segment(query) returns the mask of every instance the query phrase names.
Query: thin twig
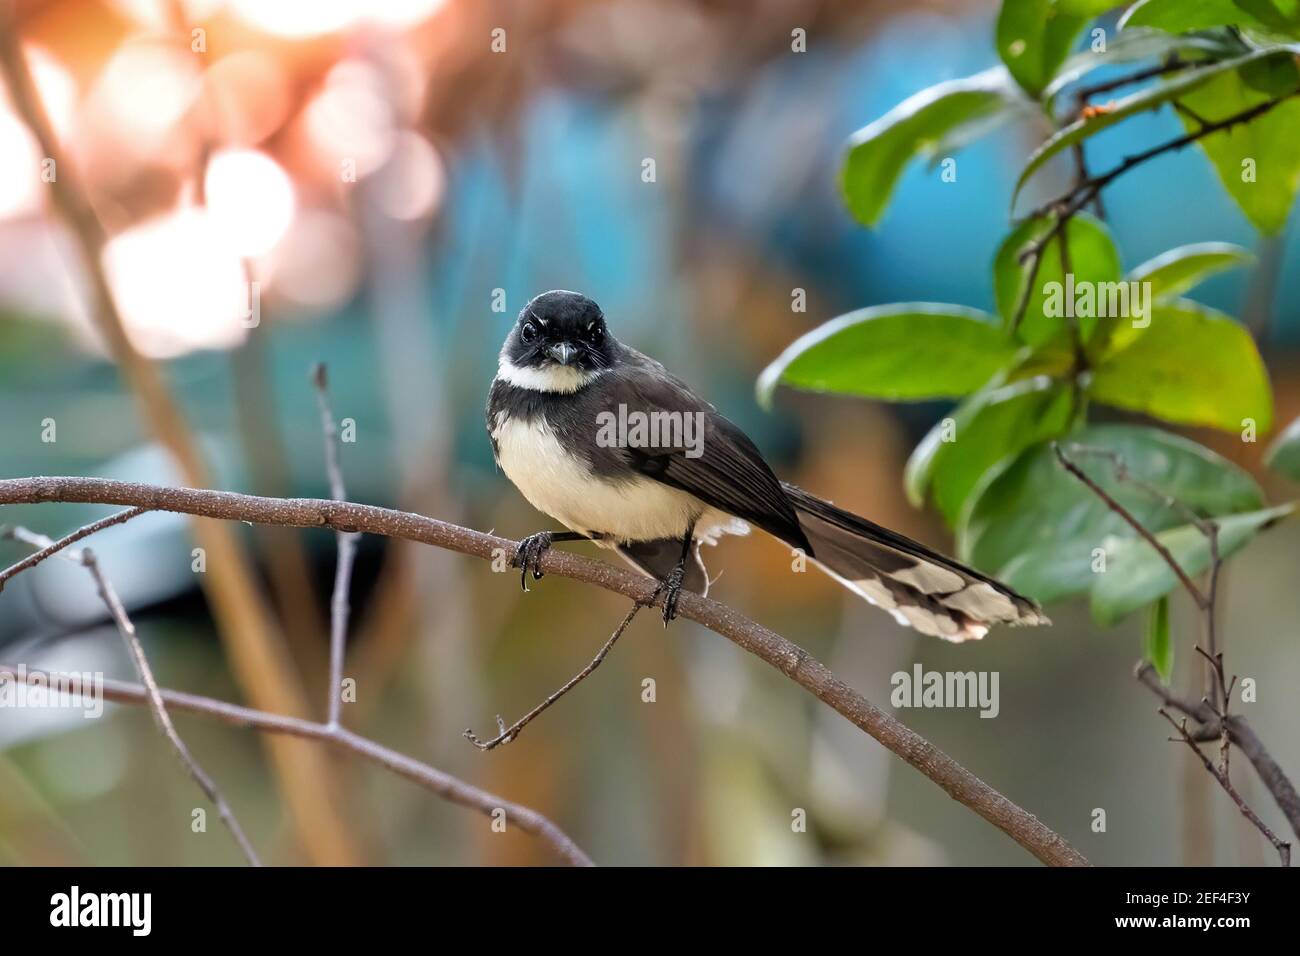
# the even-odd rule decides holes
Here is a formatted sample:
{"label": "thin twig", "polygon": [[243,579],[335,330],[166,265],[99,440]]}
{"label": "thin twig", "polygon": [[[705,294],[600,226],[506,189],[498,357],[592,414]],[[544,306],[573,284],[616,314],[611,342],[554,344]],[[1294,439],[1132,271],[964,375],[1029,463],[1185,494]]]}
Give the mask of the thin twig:
{"label": "thin twig", "polygon": [[1153,665],[1148,661],[1140,661],[1136,667],[1134,674],[1137,680],[1149,689],[1159,698],[1164,706],[1169,707],[1197,721],[1200,727],[1193,735],[1196,740],[1201,742],[1217,739],[1221,732],[1221,722],[1217,713],[1207,700],[1203,699],[1195,702],[1178,697],[1165,685],[1161,682]]}
{"label": "thin twig", "polygon": [[[724,604],[689,592],[681,593],[679,616],[702,624],[783,673],[925,775],[956,800],[997,827],[1041,861],[1053,865],[1088,865],[1087,859],[1057,833],[842,681],[805,650]],[[0,504],[76,501],[128,505],[234,521],[364,532],[416,541],[492,561],[515,552],[516,542],[413,513],[333,500],[271,498],[192,488],[163,487],[98,478],[64,477],[0,478]],[[611,565],[559,550],[550,550],[541,558],[542,571],[592,584],[648,604],[656,593],[655,581]]]}
{"label": "thin twig", "polygon": [[1211,760],[1204,755],[1187,729],[1185,716],[1181,721],[1177,721],[1163,707],[1157,711],[1178,731],[1179,737],[1170,739],[1184,741],[1202,763],[1209,774],[1216,780],[1237,806],[1240,811],[1272,844],[1278,852],[1283,867],[1290,867],[1291,848],[1289,843],[1281,840],[1262,820],[1240,795],[1226,773],[1215,767]]}
{"label": "thin twig", "polygon": [[[1113,450],[1102,447],[1071,443],[1071,453],[1103,457],[1111,461],[1116,479],[1133,485],[1181,515],[1207,539],[1210,555],[1210,565],[1208,591],[1204,592],[1205,602],[1201,608],[1206,638],[1206,649],[1196,648],[1206,660],[1210,683],[1215,699],[1215,706],[1220,716],[1226,715],[1228,708],[1228,685],[1225,677],[1222,653],[1218,650],[1217,629],[1217,606],[1222,560],[1219,545],[1219,530],[1217,521],[1204,518],[1182,500],[1165,492],[1150,482],[1132,473],[1123,457]],[[1225,735],[1222,742],[1222,763],[1225,768],[1228,761],[1228,740]]]}
{"label": "thin twig", "polygon": [[80,552],[81,562],[90,572],[95,581],[100,598],[108,608],[132,658],[134,666],[147,694],[148,704],[159,729],[170,742],[177,755],[195,781],[216,808],[221,819],[250,865],[262,866],[256,852],[219,788],[194,757],[174,727],[162,698],[155,678],[132,623],[121,601],[102,569],[93,551],[88,547]]}
{"label": "thin twig", "polygon": [[1058,217],[1044,235],[1026,245],[1018,254],[1018,262],[1022,265],[1029,262],[1025,283],[1018,300],[1012,316],[1011,330],[1014,334],[1019,328],[1027,312],[1028,305],[1032,297],[1042,263],[1044,250],[1053,237],[1060,235],[1066,221]]}
{"label": "thin twig", "polygon": [[[443,799],[477,811],[491,818],[503,811],[508,821],[545,842],[565,860],[573,865],[592,866],[592,860],[553,821],[537,811],[481,789],[461,779],[341,727],[262,711],[206,697],[160,688],[159,694],[171,712],[187,712],[215,719],[232,726],[249,728],[267,733],[320,741],[409,779]],[[141,685],[105,679],[103,683],[103,695],[105,700],[131,704],[148,704],[148,691]],[[25,672],[26,682],[53,686],[49,673],[0,663],[0,674],[16,676]]]}
{"label": "thin twig", "polygon": [[1060,220],[1069,219],[1116,179],[1138,166],[1166,153],[1179,150],[1208,136],[1254,120],[1300,94],[1300,88],[1275,99],[1264,102],[1220,120],[1206,123],[1196,130],[1127,157],[1116,166],[1104,173],[1075,184],[1069,192],[1044,204],[1025,218],[1030,219],[1038,218],[1055,210]]}
{"label": "thin twig", "polygon": [[[1208,538],[1211,555],[1211,571],[1208,597],[1193,584],[1173,557],[1147,528],[1068,458],[1057,444],[1052,444],[1060,463],[1155,548],[1195,601],[1206,622],[1207,648],[1196,645],[1195,649],[1208,663],[1214,702],[1206,699],[1197,704],[1181,701],[1159,682],[1153,667],[1146,663],[1139,665],[1136,676],[1169,706],[1198,721],[1201,726],[1194,736],[1180,728],[1189,741],[1218,739],[1220,743],[1220,768],[1215,768],[1207,761],[1207,766],[1252,821],[1258,819],[1231,785],[1229,775],[1230,744],[1235,742],[1243,750],[1296,833],[1300,836],[1300,800],[1293,785],[1245,720],[1228,713],[1230,686],[1225,678],[1222,652],[1218,650],[1213,621],[1217,612],[1218,578],[1222,563],[1216,521],[1199,518],[1187,505],[1129,474],[1122,458],[1106,450],[1083,446],[1082,450],[1095,454],[1108,453],[1115,466],[1117,478],[1133,482],[1150,491],[1173,508],[1186,510],[1195,526]],[[1263,831],[1277,845],[1276,838],[1264,827]],[[1283,859],[1289,864],[1289,846]]]}
{"label": "thin twig", "polygon": [[[0,572],[0,591],[4,587],[8,580],[20,573],[36,565],[80,540],[102,529],[122,523],[145,512],[147,509],[135,507],[111,515],[81,527],[57,540],[49,542],[38,550]],[[23,529],[4,527],[0,530],[0,538],[18,538]]]}
{"label": "thin twig", "polygon": [[[1076,185],[1086,182],[1091,176],[1088,165],[1083,141],[1073,144],[1072,151],[1076,166]],[[1092,199],[1093,210],[1099,219],[1105,220],[1107,216],[1105,205],[1101,193],[1097,192]]]}
{"label": "thin twig", "polygon": [[499,733],[496,737],[483,741],[468,728],[464,732],[464,736],[480,750],[487,751],[515,740],[522,729],[566,694],[587,677],[598,667],[641,609],[647,605],[637,602],[632,607],[615,630],[588,664],[561,687],[507,729],[501,716],[496,717]]}
{"label": "thin twig", "polygon": [[1068,458],[1058,443],[1053,442],[1052,447],[1060,464],[1071,474],[1086,486],[1146,541],[1154,548],[1179,579],[1183,586],[1192,597],[1198,608],[1203,611],[1207,605],[1207,599],[1187,575],[1165,546],[1121,504]]}
{"label": "thin twig", "polygon": [[[341,531],[336,534],[337,560],[331,606],[328,722],[330,726],[339,726],[341,717],[342,687],[348,623],[350,614],[349,593],[359,534]],[[339,433],[329,402],[326,366],[319,362],[314,368],[312,378],[315,387],[324,436],[326,465],[331,495],[334,501],[346,501],[346,490],[339,458]]]}
{"label": "thin twig", "polygon": [[86,526],[56,541],[22,527],[6,528],[6,536],[39,548],[31,557],[28,568],[55,555],[85,566],[94,581],[98,595],[108,610],[125,644],[145,691],[146,699],[159,730],[169,742],[190,775],[211,801],[244,856],[251,866],[262,866],[257,854],[219,788],[198,762],[177,732],[158,691],[156,680],[127,611],[91,549],[64,550],[72,543],[102,528],[128,520],[146,510],[137,506]]}
{"label": "thin twig", "polygon": [[1168,508],[1177,512],[1190,524],[1195,525],[1206,537],[1210,535],[1209,522],[1203,518],[1192,508],[1180,499],[1165,492],[1152,483],[1133,473],[1122,455],[1112,449],[1099,446],[1071,442],[1069,446],[1070,453],[1105,458],[1111,462],[1116,479],[1136,487],[1163,504]]}
{"label": "thin twig", "polygon": [[[1079,103],[1085,103],[1093,97],[1154,78],[1201,65],[1197,63],[1183,60],[1175,53],[1161,64],[1089,86],[1081,87],[1073,93]],[[1207,59],[1206,63],[1213,62]]]}

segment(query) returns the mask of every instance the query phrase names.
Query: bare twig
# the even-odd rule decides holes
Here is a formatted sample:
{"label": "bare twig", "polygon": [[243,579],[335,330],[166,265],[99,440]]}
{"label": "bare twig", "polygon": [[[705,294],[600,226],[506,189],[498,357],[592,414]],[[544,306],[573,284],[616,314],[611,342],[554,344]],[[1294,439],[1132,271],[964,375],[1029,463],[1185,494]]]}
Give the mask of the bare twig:
{"label": "bare twig", "polygon": [[1209,522],[1183,501],[1166,493],[1152,483],[1135,474],[1130,470],[1124,457],[1112,449],[1099,446],[1071,442],[1069,446],[1070,453],[1104,458],[1111,462],[1116,479],[1138,488],[1170,509],[1179,513],[1190,524],[1194,524],[1204,535],[1209,535]]}
{"label": "bare twig", "polygon": [[1121,504],[1084,472],[1064,453],[1059,444],[1054,442],[1052,446],[1058,460],[1063,467],[1086,486],[1141,537],[1154,548],[1175,574],[1183,586],[1192,597],[1198,608],[1203,611],[1207,606],[1207,598],[1186,574],[1165,546]]}
{"label": "bare twig", "polygon": [[[952,797],[994,825],[1043,862],[1055,865],[1087,865],[1087,860],[1061,836],[837,678],[824,665],[795,644],[722,604],[685,591],[679,602],[679,616],[699,622],[785,674],[936,783]],[[162,487],[97,478],[35,477],[0,480],[0,504],[75,501],[128,505],[236,521],[363,532],[417,541],[489,560],[515,555],[516,542],[412,513],[332,500],[270,498],[191,488]],[[644,576],[560,550],[550,550],[541,557],[542,571],[596,585],[645,604],[654,599],[656,584]]]}
{"label": "bare twig", "polygon": [[216,808],[219,815],[250,865],[261,866],[260,860],[225,798],[212,779],[197,761],[175,729],[159,691],[157,683],[129,616],[91,549],[87,548],[80,552],[82,564],[88,569],[94,579],[100,597],[107,607],[127,647],[138,675],[145,689],[148,704],[159,729],[168,740],[190,774]]}
{"label": "bare twig", "polygon": [[1290,844],[1277,837],[1241,796],[1226,773],[1215,766],[1201,751],[1192,735],[1187,730],[1185,717],[1180,721],[1176,721],[1166,709],[1160,708],[1157,712],[1172,725],[1180,736],[1170,740],[1182,740],[1196,755],[1210,775],[1216,780],[1237,806],[1240,811],[1272,844],[1278,852],[1283,867],[1290,867],[1291,849]]}
{"label": "bare twig", "polygon": [[[0,591],[9,579],[99,530],[122,523],[143,513],[147,509],[139,508],[130,508],[98,520],[82,527],[55,541],[40,536],[47,544],[37,546],[38,550],[5,569],[0,571]],[[4,527],[0,532],[0,537],[20,539],[30,541],[23,533],[23,529]]]}
{"label": "bare twig", "polygon": [[1176,696],[1160,681],[1150,662],[1140,662],[1135,670],[1136,678],[1157,696],[1165,706],[1178,711],[1198,722],[1199,727],[1191,731],[1191,736],[1198,741],[1212,741],[1220,738],[1225,730],[1238,750],[1246,756],[1295,833],[1300,838],[1300,797],[1290,780],[1268,751],[1245,718],[1240,715],[1231,715],[1223,720],[1208,700],[1190,701]]}
{"label": "bare twig", "polygon": [[1022,265],[1028,262],[1028,273],[1025,279],[1025,284],[1012,314],[1011,329],[1014,332],[1018,330],[1026,314],[1042,263],[1044,250],[1054,236],[1061,235],[1067,221],[1059,216],[1045,234],[1028,244],[1018,255],[1018,260]]}
{"label": "bare twig", "polygon": [[1200,727],[1193,735],[1197,741],[1213,740],[1218,738],[1221,732],[1221,722],[1217,713],[1207,700],[1191,701],[1177,696],[1165,685],[1161,682],[1155,668],[1150,662],[1141,661],[1135,669],[1135,677],[1158,697],[1164,706],[1171,708],[1197,721]]}
{"label": "bare twig", "polygon": [[486,741],[482,740],[467,727],[463,735],[480,750],[487,751],[515,740],[522,729],[586,678],[598,667],[641,609],[647,605],[637,602],[632,607],[615,630],[590,662],[561,687],[507,729],[501,716],[496,717],[499,731],[497,736]]}
{"label": "bare twig", "polygon": [[[1150,79],[1198,66],[1199,64],[1182,59],[1175,53],[1159,65],[1144,69],[1106,81],[1078,88],[1074,94],[1076,101],[1082,104],[1094,97]],[[1213,62],[1207,59],[1206,63]]]}
{"label": "bare twig", "polygon": [[[65,550],[71,543],[105,527],[122,522],[143,512],[142,508],[132,508],[88,525],[56,541],[21,527],[8,528],[5,535],[39,548],[30,558],[28,568],[57,554],[86,568],[95,582],[97,593],[105,605],[125,644],[144,689],[146,701],[160,731],[169,742],[190,775],[211,801],[244,856],[251,866],[261,866],[258,856],[221,791],[195,758],[174,727],[158,689],[157,683],[129,615],[91,549]],[[16,566],[16,574],[25,568]]]}
{"label": "bare twig", "polygon": [[[345,728],[283,715],[269,713],[206,697],[160,688],[159,694],[171,712],[186,712],[209,717],[233,726],[248,728],[268,733],[320,741],[409,779],[443,799],[477,811],[491,817],[503,810],[508,821],[544,841],[562,858],[573,865],[590,866],[593,862],[556,824],[539,812],[486,791],[441,770],[386,747]],[[148,690],[137,684],[107,680],[102,683],[105,700],[131,704],[148,703]],[[27,682],[52,686],[49,674],[27,668],[0,664],[0,672],[10,676],[25,673]]]}
{"label": "bare twig", "polygon": [[1300,88],[1274,99],[1261,103],[1217,121],[1205,122],[1196,130],[1127,157],[1113,168],[1102,174],[1090,177],[1074,185],[1069,192],[1044,204],[1025,218],[1032,219],[1056,210],[1060,221],[1069,219],[1116,179],[1138,166],[1166,153],[1180,150],[1193,143],[1208,136],[1257,119],[1288,100],[1300,95]]}
{"label": "bare twig", "polygon": [[[1081,448],[1091,454],[1107,454],[1114,463],[1117,478],[1136,482],[1172,507],[1186,510],[1195,526],[1208,538],[1211,556],[1211,570],[1208,596],[1199,589],[1158,539],[1122,505],[1069,459],[1057,443],[1052,445],[1061,466],[1079,480],[1155,549],[1192,597],[1205,619],[1208,649],[1197,645],[1196,650],[1208,661],[1215,702],[1205,700],[1195,705],[1181,702],[1159,683],[1151,666],[1138,666],[1138,679],[1156,692],[1166,704],[1197,720],[1201,726],[1195,735],[1188,732],[1184,723],[1179,729],[1210,771],[1243,811],[1277,847],[1279,843],[1231,784],[1229,774],[1229,756],[1235,718],[1228,714],[1229,686],[1225,679],[1222,653],[1217,650],[1214,624],[1221,559],[1218,544],[1218,524],[1212,520],[1203,519],[1184,504],[1141,480],[1130,476],[1122,458],[1106,449]],[[1259,740],[1242,721],[1243,736],[1250,735],[1253,752],[1247,755],[1294,828],[1300,821],[1300,803],[1290,782]],[[1194,741],[1216,738],[1220,740],[1220,767],[1214,768],[1195,745]],[[1289,866],[1289,844],[1283,855],[1284,864]],[[1160,712],[1173,722],[1163,707]]]}
{"label": "bare twig", "polygon": [[[1220,714],[1227,714],[1229,688],[1224,671],[1222,654],[1218,648],[1217,629],[1217,606],[1222,560],[1219,547],[1219,529],[1217,521],[1204,518],[1185,502],[1163,491],[1150,482],[1132,473],[1123,457],[1111,449],[1097,446],[1070,444],[1070,452],[1102,457],[1111,462],[1116,479],[1133,485],[1179,514],[1207,539],[1210,553],[1210,564],[1208,590],[1200,593],[1204,595],[1203,617],[1206,648],[1197,648],[1206,661],[1210,681],[1215,698],[1215,706]],[[1222,758],[1225,768],[1228,760],[1226,736],[1223,741]],[[1172,557],[1166,554],[1165,561],[1172,564]]]}
{"label": "bare twig", "polygon": [[[331,726],[339,726],[341,711],[343,672],[346,648],[347,630],[350,612],[349,593],[359,534],[341,531],[336,534],[337,548],[337,561],[331,607],[328,721]],[[329,402],[326,366],[319,362],[314,368],[312,378],[316,391],[325,443],[325,457],[331,495],[335,501],[346,500],[346,491],[339,456],[339,433]]]}

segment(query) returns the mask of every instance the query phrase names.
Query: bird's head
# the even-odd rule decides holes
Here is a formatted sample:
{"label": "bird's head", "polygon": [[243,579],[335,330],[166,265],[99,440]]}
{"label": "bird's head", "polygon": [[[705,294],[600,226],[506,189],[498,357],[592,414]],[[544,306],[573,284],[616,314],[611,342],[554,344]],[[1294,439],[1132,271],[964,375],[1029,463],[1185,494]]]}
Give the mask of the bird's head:
{"label": "bird's head", "polygon": [[501,360],[517,369],[530,370],[559,379],[586,380],[613,365],[616,343],[608,332],[602,311],[594,301],[578,293],[556,290],[538,295],[524,306],[502,349]]}

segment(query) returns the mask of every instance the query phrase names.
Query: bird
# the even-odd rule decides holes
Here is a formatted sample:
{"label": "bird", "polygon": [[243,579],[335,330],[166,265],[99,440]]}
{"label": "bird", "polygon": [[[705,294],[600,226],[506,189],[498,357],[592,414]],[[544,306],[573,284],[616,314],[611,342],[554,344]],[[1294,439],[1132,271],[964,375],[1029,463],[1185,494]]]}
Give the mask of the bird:
{"label": "bird", "polygon": [[486,424],[496,464],[532,506],[567,529],[537,532],[520,540],[510,565],[520,569],[522,587],[542,577],[541,556],[557,542],[587,540],[617,552],[636,569],[658,581],[653,602],[661,596],[664,626],[675,617],[683,589],[707,596],[711,581],[700,550],[727,535],[747,535],[755,526],[798,552],[849,590],[891,614],[899,624],[954,643],[983,637],[992,625],[1037,625],[1050,623],[1037,604],[1003,584],[924,545],[777,478],[752,439],[658,361],[616,340],[598,303],[576,291],[552,290],[534,297],[521,310],[502,347],[486,407]]}

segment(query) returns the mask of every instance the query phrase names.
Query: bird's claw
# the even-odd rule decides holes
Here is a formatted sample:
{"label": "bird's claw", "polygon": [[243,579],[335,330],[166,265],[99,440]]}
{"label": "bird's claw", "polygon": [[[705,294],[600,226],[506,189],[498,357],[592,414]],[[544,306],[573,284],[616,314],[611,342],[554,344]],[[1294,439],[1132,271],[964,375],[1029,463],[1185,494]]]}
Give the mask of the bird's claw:
{"label": "bird's claw", "polygon": [[655,599],[661,592],[664,596],[662,614],[665,627],[677,616],[677,609],[685,574],[685,569],[683,565],[678,565],[661,581],[655,592]]}
{"label": "bird's claw", "polygon": [[540,566],[541,558],[551,546],[553,536],[551,532],[543,531],[524,538],[519,544],[512,565],[521,567],[521,586],[525,592],[529,591],[527,580],[530,570],[535,581],[544,576]]}

